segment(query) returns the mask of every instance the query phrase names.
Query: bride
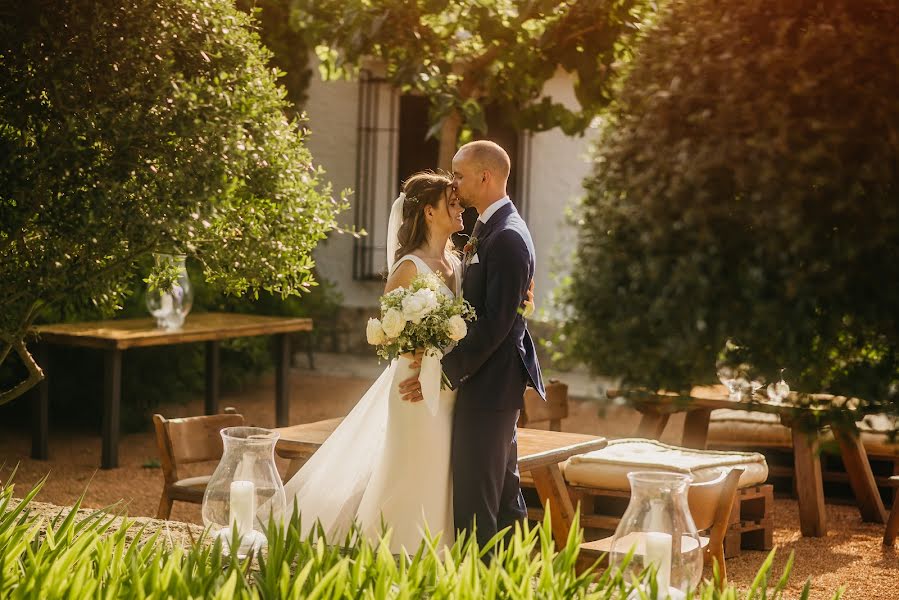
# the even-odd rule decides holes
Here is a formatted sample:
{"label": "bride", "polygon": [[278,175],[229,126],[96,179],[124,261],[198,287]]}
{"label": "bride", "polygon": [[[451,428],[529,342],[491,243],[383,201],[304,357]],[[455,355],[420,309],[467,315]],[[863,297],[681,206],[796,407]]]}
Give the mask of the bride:
{"label": "bride", "polygon": [[[330,542],[342,539],[354,521],[369,540],[377,541],[385,526],[391,528],[390,548],[393,553],[415,553],[428,530],[441,546],[454,544],[450,451],[455,391],[441,390],[437,412],[433,414],[420,399],[403,401],[397,385],[414,373],[409,364],[415,358],[409,354],[393,361],[310,460],[284,485],[288,504],[295,505],[302,518],[304,536],[318,520]],[[442,292],[452,297],[461,291],[461,262],[452,250],[451,235],[463,229],[462,207],[454,192],[451,178],[440,173],[420,172],[406,180],[399,198],[393,203],[388,226],[388,276],[385,292],[408,286],[418,274],[436,273],[443,281]]]}

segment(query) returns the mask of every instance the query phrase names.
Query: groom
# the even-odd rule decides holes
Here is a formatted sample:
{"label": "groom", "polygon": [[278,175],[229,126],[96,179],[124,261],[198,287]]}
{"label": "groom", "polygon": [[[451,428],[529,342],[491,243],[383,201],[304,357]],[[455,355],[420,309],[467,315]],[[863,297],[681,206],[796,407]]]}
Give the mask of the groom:
{"label": "groom", "polygon": [[[454,518],[456,529],[469,529],[474,520],[479,544],[483,546],[500,530],[526,518],[526,507],[521,493],[517,463],[517,423],[526,385],[531,385],[545,398],[541,374],[533,343],[520,310],[535,272],[535,252],[529,230],[507,195],[506,188],[511,166],[508,154],[498,145],[489,141],[474,141],[461,147],[452,160],[455,191],[462,205],[474,207],[479,215],[463,257],[463,296],[475,309],[478,318],[469,327],[468,335],[442,359],[443,369],[453,388],[458,390],[453,423],[452,452]],[[418,378],[409,378],[399,386],[406,400],[418,401]]]}

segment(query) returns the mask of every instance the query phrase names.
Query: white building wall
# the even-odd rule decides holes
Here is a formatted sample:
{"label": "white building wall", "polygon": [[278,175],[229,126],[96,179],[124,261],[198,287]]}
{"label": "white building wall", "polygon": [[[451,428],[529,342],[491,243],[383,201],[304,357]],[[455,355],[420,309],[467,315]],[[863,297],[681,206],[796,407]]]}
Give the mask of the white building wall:
{"label": "white building wall", "polygon": [[[566,223],[566,211],[575,205],[583,190],[582,183],[590,170],[588,159],[589,146],[597,131],[591,128],[584,136],[568,136],[558,129],[548,131],[532,135],[530,165],[527,221],[533,237],[537,256],[537,271],[535,279],[536,300],[538,307],[538,318],[545,318],[554,288],[567,273],[568,257],[574,249],[578,231]],[[577,104],[570,76],[561,71],[547,83],[543,91],[556,101],[575,108]]]}
{"label": "white building wall", "polygon": [[[533,236],[537,254],[536,297],[539,308],[547,308],[554,288],[565,273],[565,257],[574,247],[576,232],[565,223],[565,210],[573,205],[582,192],[581,183],[589,171],[587,153],[590,141],[595,134],[592,130],[582,137],[568,137],[557,129],[532,135],[527,191],[527,220]],[[313,77],[306,106],[311,132],[307,142],[315,161],[323,166],[336,191],[356,187],[356,175],[358,131],[357,115],[359,87],[355,82],[325,82]],[[353,280],[353,237],[348,235],[332,234],[314,253],[321,275],[337,284],[347,307],[374,307],[383,289],[383,282]],[[546,84],[546,92],[556,100],[574,106],[576,102],[569,76],[562,71]],[[340,218],[340,222],[348,226],[353,224],[353,203],[355,198],[351,196],[351,207]],[[388,208],[392,198],[385,198],[377,204]],[[386,232],[371,232],[377,242]],[[379,152],[379,156],[386,160],[385,153]]]}
{"label": "white building wall", "polygon": [[[356,185],[358,126],[357,121],[359,85],[355,82],[340,81],[324,82],[318,77],[313,77],[308,90],[308,99],[305,108],[309,121],[308,126],[311,131],[307,144],[315,162],[326,170],[326,178],[332,183],[335,194],[344,189],[354,189]],[[327,240],[321,243],[314,253],[319,272],[324,277],[335,282],[339,291],[343,294],[345,306],[356,307],[376,306],[378,298],[383,291],[383,283],[353,280],[353,236],[346,234],[332,233]],[[353,209],[355,197],[351,196],[349,209],[339,216],[339,222],[348,228],[353,225],[354,213]]]}

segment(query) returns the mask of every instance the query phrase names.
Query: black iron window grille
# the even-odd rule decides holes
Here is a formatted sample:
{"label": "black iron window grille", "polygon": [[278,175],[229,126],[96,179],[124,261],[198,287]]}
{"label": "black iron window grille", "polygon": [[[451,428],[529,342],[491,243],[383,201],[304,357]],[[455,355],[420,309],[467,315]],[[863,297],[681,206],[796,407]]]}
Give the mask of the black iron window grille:
{"label": "black iron window grille", "polygon": [[386,267],[386,229],[390,208],[399,190],[397,175],[398,102],[399,94],[385,79],[374,76],[370,71],[362,71],[360,75],[357,119],[358,133],[354,218],[356,226],[366,231],[367,235],[354,240],[353,277],[357,280],[373,280],[382,278]]}

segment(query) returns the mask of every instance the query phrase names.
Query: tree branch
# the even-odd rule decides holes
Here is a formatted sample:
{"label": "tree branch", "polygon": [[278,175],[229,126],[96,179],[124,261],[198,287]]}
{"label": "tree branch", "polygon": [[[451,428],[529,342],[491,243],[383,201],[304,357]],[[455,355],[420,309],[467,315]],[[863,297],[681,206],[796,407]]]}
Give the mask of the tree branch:
{"label": "tree branch", "polygon": [[[460,86],[460,95],[467,98],[471,96],[477,88],[479,80],[473,76],[492,62],[498,55],[504,46],[496,41],[481,54],[462,64],[464,76]],[[532,1],[528,5],[518,16],[509,28],[514,30],[519,28],[528,20],[532,17],[537,5],[537,1]]]}
{"label": "tree branch", "polygon": [[12,337],[0,335],[0,340],[4,341],[4,347],[0,355],[0,366],[4,363],[9,353],[14,346],[16,340],[22,340],[30,327],[34,319],[41,304],[40,301],[34,301],[26,312],[25,316],[20,324],[16,329]]}
{"label": "tree branch", "polygon": [[22,395],[44,379],[44,373],[28,350],[24,342],[24,337],[33,322],[41,305],[40,301],[35,301],[29,308],[23,320],[12,337],[2,336],[5,347],[0,355],[0,365],[5,361],[11,349],[15,349],[20,358],[28,371],[28,377],[10,390],[0,393],[0,406]]}
{"label": "tree branch", "polygon": [[[153,250],[157,245],[155,242],[142,247],[137,251],[119,260],[114,261],[103,268],[82,279],[78,284],[69,289],[61,290],[59,294],[44,301],[45,304],[52,304],[55,300],[64,295],[67,295],[84,287],[98,278],[127,264],[135,260],[144,254]],[[19,300],[27,294],[29,290],[24,290],[0,302],[0,306],[8,306]]]}
{"label": "tree branch", "polygon": [[[28,350],[22,339],[16,341],[12,341],[11,347],[15,349],[29,373],[26,379],[7,391],[0,393],[0,406],[9,402],[22,395],[44,379],[44,374],[42,370]],[[6,340],[8,344],[12,340]]]}

